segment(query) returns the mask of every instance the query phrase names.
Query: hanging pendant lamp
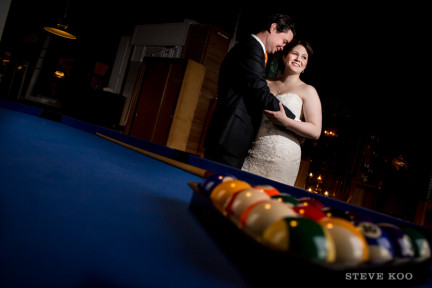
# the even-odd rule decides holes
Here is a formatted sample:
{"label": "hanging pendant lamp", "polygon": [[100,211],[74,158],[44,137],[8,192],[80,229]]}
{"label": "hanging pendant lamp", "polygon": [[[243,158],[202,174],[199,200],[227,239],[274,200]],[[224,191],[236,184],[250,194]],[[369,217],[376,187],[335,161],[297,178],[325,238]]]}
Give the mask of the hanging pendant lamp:
{"label": "hanging pendant lamp", "polygon": [[44,29],[45,30],[49,32],[58,36],[63,37],[69,39],[77,39],[77,35],[76,37],[70,30],[68,23],[67,15],[69,7],[70,1],[68,1],[64,15],[62,19],[53,27],[49,26],[45,26]]}

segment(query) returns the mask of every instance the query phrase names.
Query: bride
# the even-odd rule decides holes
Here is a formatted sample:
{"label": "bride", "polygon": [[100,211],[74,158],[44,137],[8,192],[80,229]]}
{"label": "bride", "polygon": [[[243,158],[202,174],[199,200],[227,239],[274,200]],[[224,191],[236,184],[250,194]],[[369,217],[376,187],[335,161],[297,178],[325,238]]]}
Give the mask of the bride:
{"label": "bride", "polygon": [[[321,133],[322,123],[322,110],[319,96],[315,88],[300,79],[300,74],[304,71],[313,52],[309,42],[298,40],[285,45],[283,52],[283,60],[285,67],[283,76],[276,80],[267,80],[270,91],[280,100],[281,111],[271,111],[265,110],[261,125],[253,144],[243,165],[242,170],[293,186],[298,175],[301,157],[301,148],[299,138],[318,139]],[[296,119],[292,120],[285,115],[282,104],[286,106],[296,115]]]}

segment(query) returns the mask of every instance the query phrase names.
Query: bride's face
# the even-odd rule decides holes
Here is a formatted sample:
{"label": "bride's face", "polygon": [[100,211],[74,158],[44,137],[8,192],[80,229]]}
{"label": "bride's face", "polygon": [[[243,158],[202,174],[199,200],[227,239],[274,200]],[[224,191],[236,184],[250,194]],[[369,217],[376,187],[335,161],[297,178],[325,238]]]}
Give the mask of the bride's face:
{"label": "bride's face", "polygon": [[285,64],[285,69],[289,69],[295,73],[301,74],[300,73],[306,68],[308,61],[308,55],[307,51],[305,47],[301,45],[295,45],[288,53],[283,59]]}

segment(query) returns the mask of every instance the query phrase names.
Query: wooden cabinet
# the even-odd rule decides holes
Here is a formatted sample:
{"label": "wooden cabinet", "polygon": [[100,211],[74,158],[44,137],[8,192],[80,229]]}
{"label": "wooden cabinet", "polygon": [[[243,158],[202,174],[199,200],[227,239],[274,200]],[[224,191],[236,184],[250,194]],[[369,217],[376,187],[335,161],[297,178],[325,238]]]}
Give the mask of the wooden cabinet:
{"label": "wooden cabinet", "polygon": [[229,49],[230,41],[230,36],[225,32],[213,25],[207,24],[192,24],[189,28],[188,34],[183,52],[182,57],[194,60],[202,64],[206,67],[206,72],[204,78],[202,87],[190,133],[187,148],[187,152],[202,156],[204,151],[203,147],[206,131],[206,126],[211,117],[217,94],[219,69],[222,62]]}
{"label": "wooden cabinet", "polygon": [[177,58],[145,58],[139,71],[131,101],[131,112],[128,117],[125,133],[135,137],[180,150],[185,152],[188,142],[189,136],[197,105],[206,69],[205,66],[191,59]]}

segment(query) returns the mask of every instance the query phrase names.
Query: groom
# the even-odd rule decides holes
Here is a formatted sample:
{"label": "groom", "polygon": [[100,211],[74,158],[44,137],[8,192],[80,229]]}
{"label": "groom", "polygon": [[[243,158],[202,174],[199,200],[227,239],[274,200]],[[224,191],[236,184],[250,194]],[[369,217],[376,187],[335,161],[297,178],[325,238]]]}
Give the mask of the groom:
{"label": "groom", "polygon": [[[270,15],[265,23],[259,28],[257,33],[251,35],[244,41],[237,44],[229,51],[222,63],[219,74],[218,99],[205,139],[205,158],[241,169],[245,158],[251,146],[260,125],[263,110],[279,111],[279,102],[275,96],[271,94],[266,81],[265,65],[267,52],[271,54],[279,51],[295,37],[295,29],[293,21],[289,16],[281,14]],[[286,115],[294,120],[294,115],[288,108],[284,107]]]}

